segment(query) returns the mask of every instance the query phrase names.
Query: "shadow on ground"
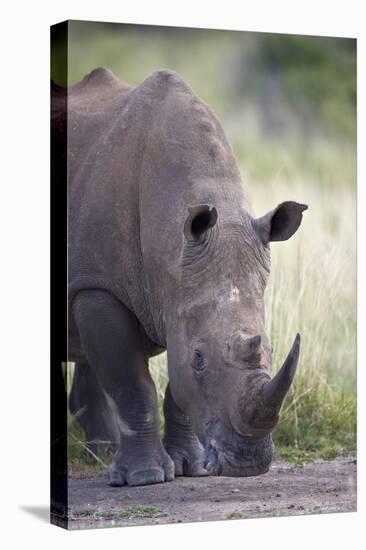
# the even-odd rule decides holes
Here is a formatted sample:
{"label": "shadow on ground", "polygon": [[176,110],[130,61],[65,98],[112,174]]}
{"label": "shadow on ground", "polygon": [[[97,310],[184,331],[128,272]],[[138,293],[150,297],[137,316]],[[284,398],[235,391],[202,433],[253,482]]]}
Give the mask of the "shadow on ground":
{"label": "shadow on ground", "polygon": [[20,509],[25,512],[31,515],[32,515],[43,522],[45,522],[49,523],[50,521],[50,510],[49,506],[20,506]]}

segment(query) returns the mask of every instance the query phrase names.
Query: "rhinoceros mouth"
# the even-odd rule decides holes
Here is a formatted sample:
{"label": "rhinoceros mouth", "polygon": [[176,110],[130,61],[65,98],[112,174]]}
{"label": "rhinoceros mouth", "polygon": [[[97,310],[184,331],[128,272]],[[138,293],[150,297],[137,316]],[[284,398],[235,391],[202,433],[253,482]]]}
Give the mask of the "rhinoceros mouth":
{"label": "rhinoceros mouth", "polygon": [[247,477],[260,475],[266,473],[269,469],[272,460],[273,446],[272,439],[270,435],[261,438],[237,436],[230,443],[225,441],[219,444],[215,441],[211,441],[205,450],[206,459],[204,465],[211,475],[220,475],[236,477]]}

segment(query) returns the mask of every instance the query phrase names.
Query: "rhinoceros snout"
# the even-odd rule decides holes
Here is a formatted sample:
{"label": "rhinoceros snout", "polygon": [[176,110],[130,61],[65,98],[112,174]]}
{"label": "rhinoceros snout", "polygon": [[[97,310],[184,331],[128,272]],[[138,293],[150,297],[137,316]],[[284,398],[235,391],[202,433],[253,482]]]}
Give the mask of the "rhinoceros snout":
{"label": "rhinoceros snout", "polygon": [[216,441],[212,442],[206,447],[205,454],[206,455],[204,465],[210,475],[221,475],[235,477],[246,477],[260,475],[266,473],[269,469],[272,459],[273,445],[271,436],[267,435],[263,437],[243,437],[236,434],[231,434],[230,443],[223,441],[219,443]]}

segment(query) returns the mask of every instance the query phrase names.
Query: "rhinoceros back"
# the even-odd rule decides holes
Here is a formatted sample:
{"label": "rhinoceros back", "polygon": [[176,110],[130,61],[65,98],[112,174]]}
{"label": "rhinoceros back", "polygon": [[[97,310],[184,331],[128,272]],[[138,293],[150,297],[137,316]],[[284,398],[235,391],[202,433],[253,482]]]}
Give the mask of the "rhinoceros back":
{"label": "rhinoceros back", "polygon": [[69,301],[71,306],[77,292],[84,289],[106,289],[137,315],[152,338],[156,337],[153,324],[145,298],[143,269],[139,233],[139,217],[138,160],[141,154],[142,132],[138,106],[134,100],[134,88],[120,81],[108,69],[96,69],[81,82],[69,88],[68,93],[68,230],[69,250],[68,265]]}

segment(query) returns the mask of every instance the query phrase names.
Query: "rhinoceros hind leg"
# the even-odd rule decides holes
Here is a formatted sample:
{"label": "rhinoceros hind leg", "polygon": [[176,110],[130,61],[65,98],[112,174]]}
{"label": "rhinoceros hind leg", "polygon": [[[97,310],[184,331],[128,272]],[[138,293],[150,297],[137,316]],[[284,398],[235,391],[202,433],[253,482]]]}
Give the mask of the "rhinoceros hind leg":
{"label": "rhinoceros hind leg", "polygon": [[194,432],[189,419],[179,408],[174,401],[168,384],[166,391],[164,403],[165,426],[164,439],[164,445],[169,455],[175,463],[175,476],[187,476],[192,477],[205,476],[209,475],[207,470],[204,467],[204,449]]}
{"label": "rhinoceros hind leg", "polygon": [[119,442],[119,430],[115,419],[109,407],[105,396],[94,371],[87,362],[80,362],[75,365],[72,385],[69,400],[69,409],[82,428],[86,436],[86,442],[89,449],[97,455],[110,451],[114,451],[118,448]]}
{"label": "rhinoceros hind leg", "polygon": [[149,372],[145,340],[146,336],[137,318],[110,293],[103,290],[82,290],[75,296],[73,304],[73,313],[78,329],[84,353],[96,375],[117,425],[120,436],[120,446],[108,473],[109,485],[116,486],[125,484],[134,485],[143,485],[173,480],[174,476],[174,464],[162,445],[159,432],[159,419],[155,386]]}

